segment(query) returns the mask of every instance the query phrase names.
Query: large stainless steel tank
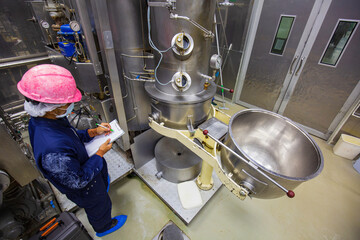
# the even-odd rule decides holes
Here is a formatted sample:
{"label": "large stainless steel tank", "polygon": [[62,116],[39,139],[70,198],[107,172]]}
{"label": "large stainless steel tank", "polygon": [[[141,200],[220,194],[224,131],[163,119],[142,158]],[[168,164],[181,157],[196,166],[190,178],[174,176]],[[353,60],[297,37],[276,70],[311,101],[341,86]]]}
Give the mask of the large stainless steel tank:
{"label": "large stainless steel tank", "polygon": [[[201,78],[201,74],[208,75],[211,43],[213,38],[204,36],[204,32],[192,24],[188,21],[181,19],[170,19],[169,9],[161,7],[151,7],[151,34],[152,40],[158,49],[163,50],[175,45],[177,46],[163,54],[163,59],[157,71],[157,77],[159,82],[145,84],[145,89],[152,99],[152,114],[155,119],[164,122],[166,126],[178,129],[184,129],[189,119],[195,126],[205,121],[209,112],[212,97],[215,95],[216,87],[213,83],[208,89],[204,88],[205,79]],[[172,13],[190,18],[208,30],[213,31],[214,16],[216,1],[212,0],[178,0],[176,3],[176,8]],[[155,63],[159,61],[160,55],[156,53]],[[179,46],[176,41],[182,42],[179,50]]]}
{"label": "large stainless steel tank", "polygon": [[[239,112],[232,116],[229,125],[229,130],[225,140],[225,144],[241,156],[252,162],[260,169],[287,189],[293,189],[300,184],[317,176],[323,170],[323,159],[321,151],[315,142],[305,131],[300,128],[289,119],[269,111],[249,109]],[[253,197],[266,199],[279,197],[284,195],[285,193],[264,177],[248,165],[237,158],[223,147],[221,153],[221,161],[226,172],[235,182],[250,189]]]}
{"label": "large stainless steel tank", "polygon": [[131,131],[143,130],[149,128],[148,123],[148,115],[150,112],[150,99],[144,89],[144,82],[136,81],[125,79],[123,73],[124,73],[131,77],[130,72],[139,73],[144,71],[144,58],[140,57],[144,55],[145,47],[144,32],[147,32],[143,28],[145,24],[143,15],[146,15],[146,0],[114,0],[112,1],[107,1],[110,22],[111,26],[118,69],[121,76],[121,83],[124,105],[127,121],[128,129]]}

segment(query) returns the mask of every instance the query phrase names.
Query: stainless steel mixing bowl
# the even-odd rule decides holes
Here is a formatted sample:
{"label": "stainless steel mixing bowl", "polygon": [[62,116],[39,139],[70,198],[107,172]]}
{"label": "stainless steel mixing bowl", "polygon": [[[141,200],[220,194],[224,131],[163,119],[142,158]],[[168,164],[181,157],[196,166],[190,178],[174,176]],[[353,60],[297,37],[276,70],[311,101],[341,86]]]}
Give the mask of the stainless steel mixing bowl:
{"label": "stainless steel mixing bowl", "polygon": [[[252,162],[261,170],[288,189],[293,189],[303,182],[311,179],[319,175],[323,168],[323,159],[321,151],[313,139],[308,134],[289,119],[269,111],[253,109],[241,111],[232,116],[229,125],[229,130],[226,137],[225,144],[241,156]],[[223,147],[221,153],[221,161],[226,173],[238,184],[246,187],[250,190],[253,197],[260,198],[276,198],[285,195],[285,193],[264,177],[248,165],[237,158]]]}

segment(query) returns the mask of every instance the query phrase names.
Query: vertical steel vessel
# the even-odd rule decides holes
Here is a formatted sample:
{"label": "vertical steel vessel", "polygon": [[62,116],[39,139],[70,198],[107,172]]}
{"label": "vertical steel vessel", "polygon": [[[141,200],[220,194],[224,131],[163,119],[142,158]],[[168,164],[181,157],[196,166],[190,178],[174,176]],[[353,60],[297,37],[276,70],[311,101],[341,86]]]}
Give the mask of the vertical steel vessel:
{"label": "vertical steel vessel", "polygon": [[[212,0],[178,0],[176,3],[176,9],[169,9],[165,7],[150,7],[150,15],[151,37],[154,44],[159,50],[169,50],[163,53],[163,58],[156,72],[157,80],[155,83],[146,83],[145,88],[151,99],[151,114],[154,119],[165,123],[165,126],[178,129],[185,129],[190,122],[194,127],[206,120],[210,108],[211,100],[215,94],[216,88],[214,84],[207,86],[206,81],[202,75],[208,75],[209,70],[209,66],[211,43],[214,39],[214,35],[210,35],[194,25],[199,25],[204,29],[213,32],[216,1]],[[160,61],[161,55],[155,52],[155,65]]]}
{"label": "vertical steel vessel", "polygon": [[107,2],[109,17],[114,44],[117,66],[119,70],[119,74],[121,79],[121,85],[125,111],[129,131],[137,131],[149,128],[148,123],[148,115],[150,112],[150,99],[144,89],[144,82],[129,79],[136,79],[136,74],[144,72],[145,62],[145,38],[145,25],[144,18],[146,10],[146,0],[115,0]]}

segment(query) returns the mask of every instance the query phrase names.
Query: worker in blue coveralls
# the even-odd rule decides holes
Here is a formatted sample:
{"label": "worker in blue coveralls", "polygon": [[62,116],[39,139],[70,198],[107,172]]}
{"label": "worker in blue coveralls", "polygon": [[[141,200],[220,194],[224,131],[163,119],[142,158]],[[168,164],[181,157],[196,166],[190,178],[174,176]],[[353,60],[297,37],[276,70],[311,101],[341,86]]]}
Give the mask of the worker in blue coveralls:
{"label": "worker in blue coveralls", "polygon": [[94,137],[101,134],[110,134],[110,125],[102,122],[102,126],[94,129],[78,130],[71,126],[67,118],[73,109],[74,103],[80,101],[82,96],[80,91],[76,87],[75,80],[69,71],[59,66],[50,64],[44,64],[33,67],[25,73],[17,86],[19,91],[25,96],[24,108],[31,116],[29,124],[29,134],[37,166],[44,176],[61,192],[80,207],[85,209],[88,219],[99,238],[120,229],[125,223],[127,216],[121,215],[111,218],[112,203],[107,192],[110,182],[106,162],[103,157],[105,153],[111,149],[112,145],[109,140],[100,146],[95,155],[89,157],[83,144],[90,141]]}

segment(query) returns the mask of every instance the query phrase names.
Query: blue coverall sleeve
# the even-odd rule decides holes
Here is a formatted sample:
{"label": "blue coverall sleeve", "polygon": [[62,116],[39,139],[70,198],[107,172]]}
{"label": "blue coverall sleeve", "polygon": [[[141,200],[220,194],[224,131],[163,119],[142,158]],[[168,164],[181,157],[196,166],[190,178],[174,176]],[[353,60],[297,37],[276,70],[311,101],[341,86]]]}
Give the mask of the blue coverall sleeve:
{"label": "blue coverall sleeve", "polygon": [[94,138],[92,137],[90,137],[88,133],[88,129],[84,130],[76,130],[77,134],[82,142],[85,143],[90,141]]}
{"label": "blue coverall sleeve", "polygon": [[59,183],[71,189],[79,189],[83,188],[102,170],[103,164],[103,160],[100,156],[96,155],[91,157],[82,165],[80,165],[79,161],[73,157],[71,153],[48,153],[42,156],[42,166],[48,173],[51,177]]}

